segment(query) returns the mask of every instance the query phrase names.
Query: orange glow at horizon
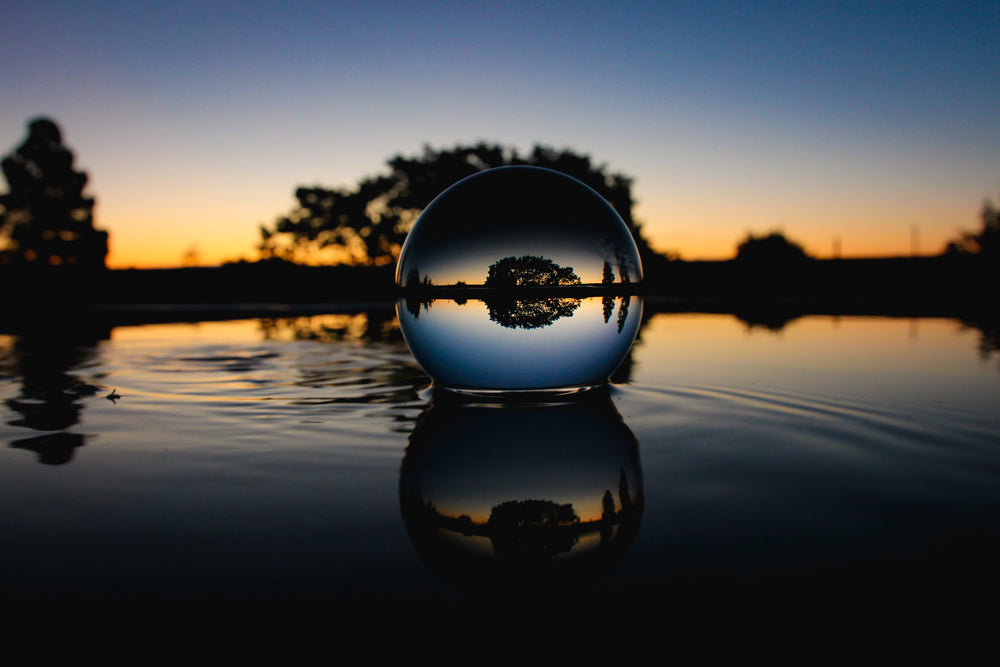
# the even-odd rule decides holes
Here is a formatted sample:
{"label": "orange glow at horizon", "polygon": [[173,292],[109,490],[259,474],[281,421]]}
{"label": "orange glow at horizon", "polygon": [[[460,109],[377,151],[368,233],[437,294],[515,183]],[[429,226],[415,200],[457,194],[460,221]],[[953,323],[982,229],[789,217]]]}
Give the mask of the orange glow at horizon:
{"label": "orange glow at horizon", "polygon": [[[899,256],[940,254],[948,242],[962,230],[975,228],[974,219],[970,224],[944,229],[901,224],[871,228],[866,231],[853,226],[842,231],[816,232],[790,225],[760,225],[743,228],[723,228],[694,224],[678,226],[646,224],[642,230],[654,250],[663,253],[677,254],[684,260],[724,260],[734,258],[737,245],[748,233],[763,234],[779,229],[791,240],[801,244],[809,254],[818,258],[829,258],[838,255],[845,258]],[[99,228],[107,229],[110,234],[107,267],[117,269],[175,268],[187,265],[214,266],[233,261],[258,259],[256,227],[252,227],[224,238],[194,238],[156,234],[152,235],[116,233],[114,228],[98,223]],[[317,258],[314,263],[324,263],[324,259]]]}
{"label": "orange glow at horizon", "polygon": [[[159,244],[151,243],[148,245],[136,246],[123,250],[110,249],[106,264],[110,269],[152,269],[175,268],[186,266],[216,266],[232,261],[246,260],[254,262],[259,256],[252,246],[240,248],[234,247],[229,251],[214,249],[207,251],[198,243],[188,244],[179,243],[166,246]],[[109,244],[114,245],[113,237]]]}
{"label": "orange glow at horizon", "polygon": [[704,205],[704,211],[695,206],[662,206],[655,210],[637,209],[636,218],[643,223],[642,230],[653,249],[662,253],[675,253],[685,260],[722,260],[734,258],[738,244],[749,234],[761,235],[776,231],[802,246],[809,255],[823,259],[834,257],[851,258],[933,255],[943,253],[947,243],[964,231],[976,229],[979,224],[978,211],[983,202],[971,200],[914,211],[904,206],[871,206],[819,212],[806,210],[791,212],[781,217],[770,215],[769,210],[781,210],[780,205],[762,204],[738,214],[729,207]]}
{"label": "orange glow at horizon", "polygon": [[[200,266],[209,267],[242,260],[253,262],[260,258],[252,243],[242,246],[235,244],[228,248],[204,247],[197,243],[191,244],[178,243],[169,245],[151,243],[120,250],[113,249],[108,253],[107,266],[112,269],[146,269],[177,268],[185,266]],[[906,240],[895,239],[891,242],[843,237],[832,237],[824,243],[811,243],[804,241],[803,237],[788,233],[789,238],[802,244],[808,254],[822,259],[831,258],[839,250],[839,258],[854,258],[908,256],[913,254],[906,246]],[[741,236],[723,241],[707,238],[702,241],[682,244],[650,237],[650,243],[657,252],[675,254],[687,261],[713,261],[733,259]],[[921,240],[918,255],[935,255],[941,252],[950,237],[941,236],[939,243],[934,238]],[[772,229],[759,229],[753,233],[767,233]],[[192,250],[196,251],[185,260],[185,255]],[[318,259],[308,263],[325,264]]]}
{"label": "orange glow at horizon", "polygon": [[[956,195],[941,198],[941,202],[915,207],[903,201],[892,205],[871,201],[842,203],[836,208],[795,207],[773,201],[720,201],[699,191],[680,196],[645,197],[640,189],[634,214],[654,251],[677,254],[684,260],[724,260],[734,257],[738,243],[750,232],[761,235],[778,229],[816,258],[852,258],[938,254],[963,230],[977,229],[982,200]],[[171,268],[187,265],[216,266],[225,262],[258,259],[259,228],[290,208],[292,199],[282,192],[262,199],[238,198],[231,208],[211,205],[207,197],[197,197],[153,208],[154,214],[139,201],[110,192],[97,198],[96,227],[109,231],[109,268]],[[317,257],[316,264],[330,261]]]}

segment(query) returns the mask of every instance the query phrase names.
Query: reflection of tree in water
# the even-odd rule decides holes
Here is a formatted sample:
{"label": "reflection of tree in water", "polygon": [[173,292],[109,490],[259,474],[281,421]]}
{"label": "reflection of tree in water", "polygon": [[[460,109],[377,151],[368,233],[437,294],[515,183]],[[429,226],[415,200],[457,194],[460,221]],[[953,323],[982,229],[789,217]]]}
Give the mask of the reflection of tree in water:
{"label": "reflection of tree in water", "polygon": [[419,295],[421,290],[434,286],[428,275],[421,278],[418,267],[414,267],[407,274],[404,285],[407,291],[405,302],[406,308],[414,318],[419,318],[421,309],[425,311],[429,309],[434,298]]}
{"label": "reflection of tree in water", "polygon": [[[629,298],[626,296],[619,297],[619,307],[617,319],[617,332],[621,333],[627,320],[629,305]],[[615,296],[605,295],[602,300],[603,310],[604,322],[608,323],[614,310]]]}
{"label": "reflection of tree in water", "polygon": [[419,319],[421,310],[428,311],[435,298],[418,296],[412,292],[406,295],[405,301],[406,309],[414,318]]}
{"label": "reflection of tree in water", "polygon": [[629,298],[622,297],[619,306],[617,324],[617,332],[621,334],[628,316]]}
{"label": "reflection of tree in water", "polygon": [[618,500],[617,509],[614,495],[610,489],[605,490],[601,500],[602,516],[582,520],[570,502],[561,504],[550,500],[525,499],[505,501],[493,507],[486,522],[476,522],[467,514],[452,516],[442,513],[416,489],[404,501],[404,511],[415,517],[432,533],[442,530],[452,531],[468,537],[479,536],[488,538],[492,544],[494,556],[513,563],[541,563],[561,554],[570,553],[582,535],[599,533],[601,549],[614,549],[612,540],[616,530],[636,531],[644,500],[640,492],[635,498],[629,487],[625,470],[621,469],[617,496]]}
{"label": "reflection of tree in water", "polygon": [[537,329],[551,325],[560,318],[571,316],[580,305],[581,300],[574,298],[518,298],[500,297],[485,299],[490,319],[507,328]]}
{"label": "reflection of tree in water", "polygon": [[[525,290],[581,286],[581,280],[571,267],[563,267],[548,259],[531,254],[518,257],[510,256],[496,261],[490,266],[481,297],[488,309],[490,319],[507,328],[537,329],[551,325],[558,319],[573,315],[581,303],[581,298],[565,296],[561,297],[526,293]],[[432,287],[431,283],[415,268],[410,270],[405,283],[406,288],[405,307],[414,318],[419,318],[422,311],[429,310],[435,299],[447,293],[457,305],[463,305],[468,301],[464,294],[465,282],[460,282],[435,296],[426,289]],[[617,324],[619,334],[623,330],[628,314],[629,298],[620,296]],[[607,288],[614,287],[614,269],[609,262],[604,262],[601,286]],[[603,297],[604,321],[609,322],[614,310],[615,296],[607,295]]]}
{"label": "reflection of tree in water", "polygon": [[985,361],[995,354],[1000,354],[1000,315],[979,313],[974,315],[967,315],[961,319],[962,326],[972,328],[979,331],[978,351],[981,358]]}
{"label": "reflection of tree in water", "polygon": [[306,340],[324,342],[357,341],[372,342],[402,342],[402,335],[394,311],[387,309],[373,309],[362,312],[336,313],[319,316],[309,316],[282,318],[260,318],[259,323],[260,330],[265,340],[278,340],[289,337],[293,340]]}
{"label": "reflection of tree in water", "polygon": [[[537,329],[549,326],[559,319],[573,315],[583,301],[579,298],[561,297],[516,297],[509,293],[501,293],[497,295],[482,295],[481,297],[488,309],[489,318],[502,326],[509,328]],[[615,300],[618,299],[617,332],[622,333],[628,317],[630,299],[627,295],[618,297],[607,295],[602,297],[603,315],[604,322],[608,324],[615,309]],[[430,310],[436,298],[422,297],[411,293],[404,300],[407,311],[415,318],[419,319],[421,312]],[[465,305],[468,299],[455,295],[451,300],[458,305]]]}
{"label": "reflection of tree in water", "polygon": [[519,257],[506,257],[499,260],[489,267],[488,276],[484,283],[486,287],[504,289],[524,287],[547,287],[575,285],[582,283],[571,267],[562,267],[551,260],[533,255],[526,255]]}
{"label": "reflection of tree in water", "polygon": [[8,424],[48,433],[11,442],[10,447],[35,451],[42,463],[59,464],[70,461],[74,450],[85,444],[85,436],[61,431],[79,423],[82,409],[81,399],[106,395],[108,390],[83,382],[73,370],[85,366],[93,353],[97,342],[109,338],[110,330],[103,326],[89,326],[78,321],[69,326],[67,322],[60,321],[38,322],[31,329],[20,331],[15,335],[9,358],[0,360],[2,366],[9,366],[12,373],[22,376],[20,395],[5,400],[6,407],[20,415]]}
{"label": "reflection of tree in water", "polygon": [[735,317],[744,323],[748,331],[759,328],[777,333],[784,329],[788,324],[804,315],[804,311],[794,305],[786,305],[776,304],[772,305],[744,306],[733,311]]}
{"label": "reflection of tree in water", "polygon": [[[473,598],[486,602],[588,595],[591,586],[618,564],[637,536],[643,507],[642,477],[636,440],[620,417],[606,388],[588,392],[565,404],[528,407],[486,405],[439,392],[415,424],[401,469],[399,488],[402,517],[417,553],[434,574]],[[530,491],[523,483],[531,478]]]}
{"label": "reflection of tree in water", "polygon": [[70,462],[76,449],[85,445],[87,436],[78,433],[56,432],[17,440],[10,443],[11,448],[33,451],[37,456],[39,462],[48,465],[60,465]]}
{"label": "reflection of tree in water", "polygon": [[608,323],[612,314],[614,310],[614,297],[610,296],[604,296],[602,301],[603,309],[603,318],[605,323]]}
{"label": "reflection of tree in water", "polygon": [[[299,358],[301,363],[297,364],[295,382],[298,386],[322,388],[338,385],[342,390],[327,398],[317,397],[291,402],[296,405],[326,405],[409,402],[418,398],[417,391],[427,383],[427,375],[415,364],[399,363],[394,354],[360,353],[363,357],[352,357],[348,365],[332,363],[325,356],[319,363],[316,357],[308,355]],[[367,344],[405,345],[394,311],[390,309],[371,309],[362,312],[283,318],[263,318],[259,320],[260,331],[265,340],[307,341],[335,345],[345,342],[362,342],[367,345],[362,350],[377,350],[381,348],[370,348]],[[349,386],[355,387],[355,391],[346,391],[345,376],[350,376]],[[353,347],[336,349],[359,349]]]}
{"label": "reflection of tree in water", "polygon": [[495,555],[506,560],[524,560],[535,561],[544,560],[560,553],[568,553],[579,539],[577,533],[566,528],[580,525],[580,520],[571,504],[559,504],[545,500],[510,500],[494,507],[487,523],[487,530],[493,545]]}
{"label": "reflection of tree in water", "polygon": [[[500,259],[490,266],[484,286],[501,290],[519,288],[531,288],[579,285],[581,281],[571,267],[562,267],[551,260],[539,256],[526,255],[519,257],[510,256]],[[566,298],[517,298],[512,295],[497,295],[486,298],[490,319],[505,327],[531,329],[541,328],[550,325],[560,318],[572,315],[580,304],[580,299]]]}

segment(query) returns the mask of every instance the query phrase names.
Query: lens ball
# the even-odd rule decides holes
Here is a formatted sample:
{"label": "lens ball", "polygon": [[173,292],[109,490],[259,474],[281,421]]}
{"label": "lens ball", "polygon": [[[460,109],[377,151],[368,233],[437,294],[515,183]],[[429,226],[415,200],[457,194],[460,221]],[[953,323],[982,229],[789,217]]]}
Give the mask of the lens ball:
{"label": "lens ball", "polygon": [[629,351],[641,318],[641,301],[634,291],[643,278],[637,246],[621,217],[595,190],[562,173],[533,166],[513,166],[487,170],[463,179],[440,194],[421,214],[402,247],[395,279],[404,296],[396,303],[403,335],[418,362],[440,388],[469,392],[562,390],[604,385]]}

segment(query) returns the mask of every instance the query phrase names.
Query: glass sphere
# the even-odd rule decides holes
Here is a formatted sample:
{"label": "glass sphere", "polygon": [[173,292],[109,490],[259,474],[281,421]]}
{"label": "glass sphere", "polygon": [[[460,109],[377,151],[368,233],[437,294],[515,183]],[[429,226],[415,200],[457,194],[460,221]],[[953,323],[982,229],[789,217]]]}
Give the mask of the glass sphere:
{"label": "glass sphere", "polygon": [[444,191],[425,209],[406,238],[397,266],[396,281],[403,294],[397,305],[402,332],[414,356],[438,386],[459,391],[531,391],[589,387],[606,383],[631,348],[641,317],[641,301],[633,290],[642,280],[641,261],[631,233],[619,215],[596,191],[575,179],[550,169],[513,165],[484,171],[466,178]]}

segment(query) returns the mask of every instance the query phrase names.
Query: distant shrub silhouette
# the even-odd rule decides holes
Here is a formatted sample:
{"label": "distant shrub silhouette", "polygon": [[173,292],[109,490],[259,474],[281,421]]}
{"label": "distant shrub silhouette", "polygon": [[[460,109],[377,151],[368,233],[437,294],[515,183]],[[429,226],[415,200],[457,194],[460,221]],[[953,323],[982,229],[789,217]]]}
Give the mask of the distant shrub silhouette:
{"label": "distant shrub silhouette", "polygon": [[261,243],[259,247],[262,258],[280,257],[299,260],[310,258],[325,250],[334,250],[339,262],[351,264],[389,265],[395,261],[408,231],[423,209],[440,193],[461,179],[486,169],[510,165],[533,165],[552,169],[576,178],[594,189],[612,205],[632,231],[643,260],[655,254],[644,240],[632,215],[631,177],[609,171],[606,166],[593,164],[588,156],[538,145],[528,155],[494,144],[479,143],[440,150],[425,147],[423,153],[415,157],[396,156],[388,161],[389,174],[363,178],[355,188],[300,187],[295,192],[299,205],[289,214],[280,218],[271,226],[261,226]]}
{"label": "distant shrub silhouette", "polygon": [[0,261],[11,265],[34,266],[71,265],[84,268],[103,268],[108,250],[107,233],[93,228],[94,199],[83,194],[88,175],[73,168],[73,153],[63,145],[61,133],[56,123],[46,118],[39,118],[30,122],[28,138],[13,152],[2,161],[2,169],[10,191],[0,196]]}
{"label": "distant shrub silhouette", "polygon": [[736,260],[742,263],[755,264],[783,265],[799,263],[811,259],[799,244],[789,240],[779,231],[773,231],[765,235],[759,236],[749,233],[745,239],[737,245]]}
{"label": "distant shrub silhouette", "polygon": [[969,255],[974,254],[995,260],[1000,256],[1000,210],[991,202],[987,200],[983,204],[980,214],[981,226],[979,232],[963,232],[960,237],[949,242],[945,249],[946,254],[957,255]]}

